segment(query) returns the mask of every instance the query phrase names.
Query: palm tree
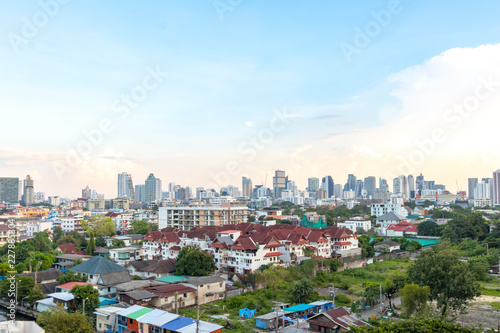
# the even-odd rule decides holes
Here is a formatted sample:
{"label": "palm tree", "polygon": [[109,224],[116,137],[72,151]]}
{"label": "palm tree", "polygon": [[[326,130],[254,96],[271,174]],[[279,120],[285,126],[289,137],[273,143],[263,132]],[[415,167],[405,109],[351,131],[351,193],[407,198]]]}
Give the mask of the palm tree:
{"label": "palm tree", "polygon": [[313,285],[312,284],[310,280],[304,278],[302,279],[294,282],[290,288],[289,293],[291,297],[292,302],[297,303],[306,303],[314,291]]}

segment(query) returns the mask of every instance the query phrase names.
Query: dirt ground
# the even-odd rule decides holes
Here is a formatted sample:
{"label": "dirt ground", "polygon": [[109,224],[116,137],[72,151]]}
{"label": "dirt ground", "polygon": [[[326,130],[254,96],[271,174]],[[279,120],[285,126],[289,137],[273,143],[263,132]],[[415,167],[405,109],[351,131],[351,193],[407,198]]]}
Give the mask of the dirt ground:
{"label": "dirt ground", "polygon": [[458,315],[456,322],[465,326],[478,328],[480,327],[488,329],[490,328],[497,329],[499,325],[500,321],[500,311],[495,310],[489,305],[486,303],[493,302],[500,302],[500,297],[488,296],[480,296],[475,299],[473,303],[469,306],[467,314],[463,315]]}

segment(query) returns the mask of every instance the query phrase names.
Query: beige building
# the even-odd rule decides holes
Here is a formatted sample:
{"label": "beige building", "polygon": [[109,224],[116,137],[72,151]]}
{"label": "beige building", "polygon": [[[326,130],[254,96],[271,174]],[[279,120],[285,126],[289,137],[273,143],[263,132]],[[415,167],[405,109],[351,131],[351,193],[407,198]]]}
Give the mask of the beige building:
{"label": "beige building", "polygon": [[225,298],[226,286],[225,281],[222,277],[216,276],[207,276],[196,278],[190,279],[185,283],[181,283],[184,285],[196,289],[198,298],[199,304],[202,304],[217,301],[221,299]]}
{"label": "beige building", "polygon": [[196,295],[197,291],[196,288],[182,284],[167,284],[148,288],[146,290],[156,295],[151,301],[151,305],[156,308],[164,310],[173,313],[177,313],[180,308],[188,307],[196,305]]}
{"label": "beige building", "polygon": [[115,198],[117,199],[112,199],[112,208],[114,209],[118,209],[129,210],[129,199],[125,198]]}
{"label": "beige building", "polygon": [[101,209],[105,209],[105,200],[103,199],[88,199],[86,204],[86,208],[89,210]]}
{"label": "beige building", "polygon": [[249,210],[245,203],[239,202],[224,202],[219,205],[205,205],[201,204],[181,205],[171,205],[159,208],[159,230],[168,227],[174,227],[183,230],[188,230],[198,226],[206,226],[213,225],[218,226],[223,225],[244,223],[248,222],[248,218]]}

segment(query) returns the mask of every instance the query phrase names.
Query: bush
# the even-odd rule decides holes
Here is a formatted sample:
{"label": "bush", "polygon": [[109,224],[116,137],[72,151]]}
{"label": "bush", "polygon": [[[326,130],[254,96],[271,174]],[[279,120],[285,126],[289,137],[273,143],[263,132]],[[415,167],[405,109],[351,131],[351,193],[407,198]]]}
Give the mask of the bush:
{"label": "bush", "polygon": [[345,306],[350,306],[352,302],[351,298],[344,294],[337,294],[335,297],[335,303],[336,305]]}

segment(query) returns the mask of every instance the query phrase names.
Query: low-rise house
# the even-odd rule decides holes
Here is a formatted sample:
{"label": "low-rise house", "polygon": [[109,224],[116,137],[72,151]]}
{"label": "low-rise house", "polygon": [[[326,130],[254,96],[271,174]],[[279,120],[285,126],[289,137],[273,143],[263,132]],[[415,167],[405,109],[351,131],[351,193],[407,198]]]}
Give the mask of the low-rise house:
{"label": "low-rise house", "polygon": [[383,235],[385,235],[385,231],[389,226],[393,224],[397,224],[401,222],[406,221],[406,217],[392,212],[391,212],[384,214],[376,218],[376,222],[379,226],[377,230]]}
{"label": "low-rise house", "polygon": [[389,247],[389,252],[400,250],[400,243],[399,243],[389,240],[385,241],[379,242],[375,244],[374,243],[374,247],[377,247],[381,245],[387,245],[388,249]]}
{"label": "low-rise house", "polygon": [[63,254],[55,257],[57,263],[53,264],[54,268],[59,268],[68,267],[73,265],[78,261],[84,262],[89,259],[93,257],[92,256],[77,254]]}
{"label": "low-rise house", "polygon": [[140,251],[141,253],[141,246],[126,246],[128,247],[109,249],[109,257],[113,260],[120,265],[124,266],[133,261],[141,260]]}
{"label": "low-rise house", "polygon": [[401,222],[397,224],[392,224],[387,227],[386,232],[386,236],[389,237],[401,237],[414,236],[418,235],[418,229],[417,225],[414,225],[408,222]]}
{"label": "low-rise house", "polygon": [[196,299],[197,289],[181,284],[165,284],[161,285],[147,288],[146,290],[152,293],[156,296],[151,302],[151,305],[155,307],[163,310],[170,311],[177,313],[178,309],[191,306],[196,305]]}
{"label": "low-rise house", "polygon": [[350,314],[345,308],[341,307],[323,312],[312,317],[307,320],[310,326],[310,330],[315,332],[336,333],[341,332],[345,332],[350,330],[350,326],[358,327],[359,326],[369,326],[369,324],[359,319],[354,315]]}
{"label": "low-rise house", "polygon": [[111,332],[115,332],[115,328],[117,319],[117,315],[116,314],[124,309],[124,308],[117,305],[110,306],[100,307],[95,310],[94,314],[96,314],[96,331],[99,333],[104,333],[108,330],[111,330]]}
{"label": "low-rise house", "polygon": [[115,289],[116,287],[117,292],[127,292],[136,290],[145,289],[149,287],[153,287],[161,285],[165,285],[165,283],[163,282],[152,280],[131,280],[131,281],[118,284],[114,285]]}
{"label": "low-rise house", "polygon": [[88,278],[87,282],[107,286],[129,281],[131,280],[130,275],[127,269],[105,258],[98,256],[96,256],[84,262],[71,268],[75,272],[85,274]]}
{"label": "low-rise house", "polygon": [[354,233],[361,229],[365,231],[367,231],[371,229],[371,221],[367,220],[363,217],[359,216],[355,216],[344,222],[340,223],[337,224],[337,226],[342,228],[346,228],[350,230]]}
{"label": "low-rise house", "polygon": [[131,275],[137,275],[143,279],[150,278],[156,278],[168,275],[171,275],[175,273],[175,268],[176,262],[173,260],[167,259],[169,260],[162,260],[158,261],[154,260],[147,260],[143,261],[131,262],[127,268]]}
{"label": "low-rise house", "polygon": [[183,285],[196,289],[199,304],[202,304],[219,300],[225,297],[226,286],[225,282],[226,280],[218,276],[206,276],[204,277],[200,277],[187,280]]}
{"label": "low-rise house", "polygon": [[79,251],[75,248],[74,244],[70,243],[71,244],[61,244],[56,247],[55,251],[61,252],[63,254],[70,254],[81,255],[85,255],[84,251]]}
{"label": "low-rise house", "polygon": [[[41,271],[37,272],[36,277],[37,283],[41,288],[44,296],[55,292],[55,289],[58,284],[57,279],[62,273],[58,270],[50,269],[52,270]],[[30,276],[35,278],[35,273],[19,274],[22,276]]]}
{"label": "low-rise house", "polygon": [[132,291],[119,293],[119,301],[130,305],[136,305],[149,306],[152,300],[152,299],[156,297],[156,295],[146,290],[134,290],[136,291]]}
{"label": "low-rise house", "polygon": [[72,306],[74,297],[73,294],[66,292],[58,292],[52,293],[47,295],[48,297],[44,299],[37,301],[36,310],[39,312],[50,310],[52,308],[60,306],[67,310]]}

